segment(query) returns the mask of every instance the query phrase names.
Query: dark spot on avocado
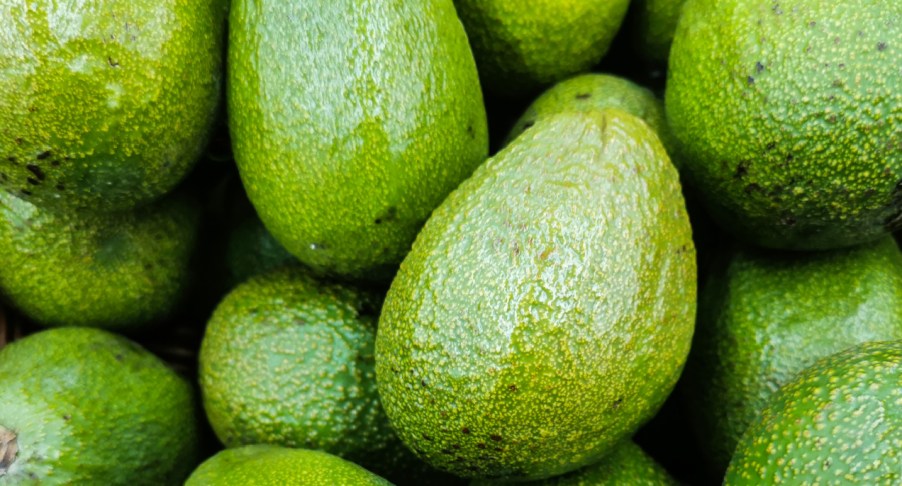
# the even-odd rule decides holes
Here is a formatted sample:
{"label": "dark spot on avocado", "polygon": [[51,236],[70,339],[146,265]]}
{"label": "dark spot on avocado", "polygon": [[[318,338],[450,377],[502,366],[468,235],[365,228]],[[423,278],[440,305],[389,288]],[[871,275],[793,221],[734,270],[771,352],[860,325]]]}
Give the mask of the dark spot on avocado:
{"label": "dark spot on avocado", "polygon": [[748,174],[749,161],[741,161],[737,166],[735,170],[734,177],[738,179],[742,178]]}
{"label": "dark spot on avocado", "polygon": [[20,193],[26,196],[31,196],[32,194],[32,192],[26,189],[22,189],[21,188]]}
{"label": "dark spot on avocado", "polygon": [[427,384],[425,380],[421,380],[421,382],[420,382],[422,387],[426,388],[427,386]]}
{"label": "dark spot on avocado", "polygon": [[461,445],[459,444],[452,444],[452,449],[457,450],[461,449]]}
{"label": "dark spot on avocado", "polygon": [[838,88],[842,87],[844,83],[843,82],[841,79],[835,79],[832,83],[832,87],[834,87]]}
{"label": "dark spot on avocado", "polygon": [[120,353],[118,353],[115,355],[115,359],[120,362],[124,360],[124,355]]}
{"label": "dark spot on avocado", "polygon": [[65,186],[63,183],[59,183],[56,185],[56,189],[59,191],[63,191],[65,190]]}
{"label": "dark spot on avocado", "polygon": [[808,25],[810,27],[814,27],[816,26],[816,22],[814,21],[810,21]]}
{"label": "dark spot on avocado", "polygon": [[612,408],[614,409],[618,409],[621,405],[624,399],[623,397],[618,397],[612,404]]}
{"label": "dark spot on avocado", "polygon": [[397,208],[393,206],[389,206],[381,216],[377,217],[373,222],[378,225],[384,222],[389,222],[394,220],[397,216]]}
{"label": "dark spot on avocado", "polygon": [[467,126],[467,132],[470,137],[475,137],[475,131],[472,124],[471,124]]}
{"label": "dark spot on avocado", "polygon": [[17,161],[15,157],[13,156],[8,156],[7,159],[10,163],[15,164],[16,164]]}
{"label": "dark spot on avocado", "polygon": [[776,148],[776,142],[771,141],[765,147],[767,151],[770,151]]}
{"label": "dark spot on avocado", "polygon": [[108,57],[108,62],[111,67],[117,67],[119,66],[119,62],[111,57]]}
{"label": "dark spot on avocado", "polygon": [[494,441],[498,442],[502,440],[502,438],[500,435],[494,434],[492,435],[490,435],[490,439]]}
{"label": "dark spot on avocado", "polygon": [[38,166],[33,164],[26,165],[26,169],[30,171],[39,180],[43,181],[45,178],[45,174],[42,169]]}
{"label": "dark spot on avocado", "polygon": [[62,416],[63,420],[68,421],[71,419],[71,415],[67,414],[65,414]]}
{"label": "dark spot on avocado", "polygon": [[49,151],[44,151],[36,156],[37,160],[43,160],[48,158],[49,156],[50,158],[51,152]]}
{"label": "dark spot on avocado", "polygon": [[583,100],[588,99],[592,96],[588,93],[580,93],[576,95],[576,99]]}
{"label": "dark spot on avocado", "polygon": [[431,441],[433,440],[432,437],[424,433],[423,435],[422,433],[422,437],[424,440]]}
{"label": "dark spot on avocado", "polygon": [[57,159],[53,159],[55,160],[51,161],[51,165],[54,167],[58,167],[60,165],[60,161]]}
{"label": "dark spot on avocado", "polygon": [[479,449],[486,449],[486,447],[487,447],[485,443],[477,443],[476,446]]}
{"label": "dark spot on avocado", "polygon": [[469,435],[471,432],[469,428],[465,427],[464,426],[461,430],[462,433],[466,435]]}
{"label": "dark spot on avocado", "polygon": [[31,177],[28,177],[26,180],[29,184],[34,185],[39,185],[40,183],[39,181]]}
{"label": "dark spot on avocado", "polygon": [[535,120],[530,120],[526,122],[525,122],[523,127],[524,129],[525,130],[530,128],[535,125]]}
{"label": "dark spot on avocado", "polygon": [[513,384],[508,387],[509,391],[513,392],[517,392],[518,390],[518,388],[516,384]]}
{"label": "dark spot on avocado", "polygon": [[749,85],[753,85],[755,82],[755,78],[752,76],[748,76],[747,78],[747,82]]}
{"label": "dark spot on avocado", "polygon": [[17,145],[21,145],[23,142],[22,138],[17,138],[13,140]]}
{"label": "dark spot on avocado", "polygon": [[794,159],[794,155],[790,153],[791,154],[786,154],[786,156],[784,158],[784,162],[789,163],[793,161]]}
{"label": "dark spot on avocado", "polygon": [[759,61],[757,61],[755,66],[756,72],[761,73],[765,68],[763,64]]}
{"label": "dark spot on avocado", "polygon": [[830,459],[828,458],[823,462],[823,466],[825,469],[829,469],[831,467],[832,463]]}
{"label": "dark spot on avocado", "polygon": [[887,46],[886,42],[879,42],[877,45],[877,50],[879,51],[883,51],[885,50]]}

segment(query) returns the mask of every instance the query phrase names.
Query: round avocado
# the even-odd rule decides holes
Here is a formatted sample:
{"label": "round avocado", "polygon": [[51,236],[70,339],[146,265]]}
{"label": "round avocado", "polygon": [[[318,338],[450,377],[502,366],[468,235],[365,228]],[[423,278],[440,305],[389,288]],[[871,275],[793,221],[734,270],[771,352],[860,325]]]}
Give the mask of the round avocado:
{"label": "round avocado", "polygon": [[631,39],[634,47],[647,61],[666,65],[669,55],[670,48],[680,16],[681,10],[686,0],[633,0],[630,5],[630,10],[628,17],[632,35]]}
{"label": "round avocado", "polygon": [[228,91],[229,122],[235,157],[245,189],[265,226],[284,247],[317,274],[372,281],[389,281],[429,213],[488,156],[487,120],[474,59],[451,0],[293,2],[234,1],[230,13]]}
{"label": "round avocado", "polygon": [[512,2],[504,0],[455,0],[455,5],[468,34],[484,88],[487,92],[506,97],[518,97],[530,95],[546,86],[578,73],[587,71],[601,60],[619,29],[628,7],[629,0],[542,0],[527,2]]}
{"label": "round avocado", "polygon": [[34,321],[45,326],[80,326],[99,327],[120,331],[131,331],[161,320],[177,306],[190,282],[190,265],[198,232],[199,208],[193,199],[181,193],[170,196],[151,205],[128,211],[109,213],[66,211],[57,212],[39,207],[0,189],[0,291],[18,309]]}
{"label": "round avocado", "polygon": [[700,294],[696,337],[684,375],[685,397],[692,404],[686,408],[696,427],[707,458],[718,472],[725,470],[739,439],[776,390],[818,359],[865,342],[902,339],[902,254],[892,237],[885,237],[877,242],[849,249],[809,253],[781,252],[747,248],[735,251],[708,279]]}
{"label": "round avocado", "polygon": [[227,238],[225,254],[226,264],[232,285],[240,283],[255,275],[261,274],[282,266],[297,264],[297,259],[286,250],[272,235],[265,227],[256,214],[250,214],[240,220],[230,228]]}
{"label": "round avocado", "polygon": [[186,380],[167,367],[160,359],[129,340],[99,329],[73,327],[46,330],[15,341],[0,350],[0,485],[59,485],[78,484],[155,486],[182,483],[196,464],[198,457],[198,417],[193,388]]}
{"label": "round avocado", "polygon": [[184,486],[277,486],[294,485],[317,486],[391,486],[389,482],[355,464],[330,454],[314,450],[297,449],[268,445],[248,445],[242,447],[221,451],[200,465],[189,478]]}
{"label": "round avocado", "polygon": [[777,2],[734,0],[693,0],[685,4],[672,46],[665,100],[667,117],[689,182],[698,189],[714,219],[740,239],[765,247],[800,250],[829,249],[852,246],[874,240],[902,226],[902,77],[898,71],[902,58],[902,2],[895,0],[784,0]]}
{"label": "round avocado", "polygon": [[30,1],[0,0],[0,105],[0,188],[43,207],[78,208],[109,211],[130,209],[147,203],[170,191],[185,176],[201,154],[213,125],[221,90],[224,26],[227,2],[216,0],[84,0],[72,5],[49,0]]}
{"label": "round avocado", "polygon": [[902,479],[902,340],[867,343],[821,359],[778,391],[741,439],[723,481],[726,486],[767,484],[845,484],[898,485]]}
{"label": "round avocado", "polygon": [[644,122],[622,111],[613,109],[588,113],[570,112],[543,118],[475,172],[438,207],[424,227],[392,283],[380,317],[376,341],[376,372],[381,401],[396,432],[411,450],[433,466],[467,478],[533,480],[563,474],[598,461],[655,414],[676,383],[689,350],[695,318],[695,254],[677,173],[653,131]]}

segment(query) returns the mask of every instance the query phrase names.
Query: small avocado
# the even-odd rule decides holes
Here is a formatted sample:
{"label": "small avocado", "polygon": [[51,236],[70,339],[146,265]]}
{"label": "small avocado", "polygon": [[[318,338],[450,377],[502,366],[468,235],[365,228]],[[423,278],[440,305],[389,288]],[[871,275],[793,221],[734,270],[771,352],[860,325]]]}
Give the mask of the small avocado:
{"label": "small avocado", "polygon": [[724,484],[729,486],[769,484],[841,484],[898,485],[902,480],[902,340],[867,343],[821,359],[778,391],[741,439],[728,469]]}
{"label": "small avocado", "polygon": [[39,324],[46,326],[79,326],[100,327],[118,331],[132,331],[158,321],[170,314],[179,302],[190,282],[190,264],[197,236],[199,209],[195,201],[183,193],[175,194],[149,206],[123,212],[103,213],[68,211],[56,212],[38,207],[26,200],[0,190],[0,291],[14,306]]}
{"label": "small avocado", "polygon": [[286,250],[272,235],[265,227],[256,214],[248,214],[232,226],[228,231],[225,253],[226,264],[232,285],[238,284],[255,275],[261,274],[282,266],[297,265],[297,259]]}
{"label": "small avocado", "polygon": [[170,191],[189,171],[203,151],[214,122],[221,91],[224,47],[224,23],[228,2],[220,0],[80,0],[75,4],[46,0],[24,1],[2,0],[0,8],[0,98],[0,188],[43,207],[112,211],[130,209],[147,203]]}
{"label": "small avocado", "polygon": [[902,2],[895,0],[784,0],[771,2],[740,0],[693,0],[685,4],[671,50],[665,100],[667,117],[688,182],[696,188],[715,220],[740,240],[775,249],[820,250],[847,247],[871,241],[902,227],[902,80]]}
{"label": "small avocado", "polygon": [[719,473],[725,469],[739,439],[776,390],[818,359],[864,342],[902,339],[902,254],[893,239],[887,236],[877,242],[849,249],[809,253],[781,252],[747,248],[737,250],[709,277],[700,294],[696,336],[684,376],[685,395],[690,404],[687,409],[698,431],[708,459]]}
{"label": "small avocado", "polygon": [[395,467],[414,467],[419,461],[401,446],[380,404],[375,378],[373,348],[381,298],[375,293],[315,280],[300,268],[282,268],[253,277],[230,292],[215,310],[207,326],[199,356],[199,377],[205,409],[215,433],[227,447],[261,443],[323,450],[362,464],[387,477],[406,472],[391,469]]}
{"label": "small avocado", "polygon": [[16,341],[0,350],[0,485],[175,485],[183,482],[198,461],[198,417],[193,387],[155,356],[132,341],[100,329],[69,327],[42,331]]}
{"label": "small avocado", "polygon": [[[616,448],[602,460],[595,464],[567,474],[535,482],[521,483],[531,486],[620,486],[624,485],[637,486],[676,486],[677,482],[656,462],[631,440],[627,440]],[[491,481],[473,481],[470,486],[489,486],[503,483]]]}
{"label": "small avocado", "polygon": [[188,479],[184,486],[287,486],[291,485],[318,486],[391,486],[391,483],[353,463],[327,453],[313,450],[297,449],[268,445],[249,445],[237,448],[221,451],[200,465]]}
{"label": "small avocado", "polygon": [[266,227],[286,249],[318,274],[361,280],[389,281],[430,212],[488,156],[488,139],[486,114],[473,55],[451,0],[277,2],[234,1],[230,14],[228,94],[229,122],[235,157],[246,192]]}
{"label": "small avocado", "polygon": [[680,16],[681,10],[686,0],[633,0],[630,5],[630,11],[627,16],[632,35],[632,42],[635,49],[646,60],[653,63],[666,65],[669,55],[670,48]]}
{"label": "small avocado", "polygon": [[489,93],[505,97],[518,97],[527,96],[569,76],[587,71],[602,59],[619,29],[630,0],[536,0],[528,2],[513,2],[506,0],[455,0],[455,5],[468,34],[484,88]]}
{"label": "small avocado", "polygon": [[656,135],[644,122],[622,111],[614,109],[587,113],[569,112],[543,118],[481,167],[439,206],[424,227],[392,283],[380,317],[376,341],[376,372],[381,401],[396,432],[410,449],[432,466],[467,478],[533,480],[563,474],[599,461],[655,413],[676,383],[689,350],[694,325],[696,281],[695,253],[678,177]]}
{"label": "small avocado", "polygon": [[614,75],[593,73],[576,76],[560,82],[547,90],[533,102],[515,124],[507,138],[505,145],[534,125],[539,118],[566,111],[592,111],[610,108],[618,108],[643,120],[653,129],[670,154],[671,152],[671,139],[666,122],[663,103],[649,90],[626,79]]}

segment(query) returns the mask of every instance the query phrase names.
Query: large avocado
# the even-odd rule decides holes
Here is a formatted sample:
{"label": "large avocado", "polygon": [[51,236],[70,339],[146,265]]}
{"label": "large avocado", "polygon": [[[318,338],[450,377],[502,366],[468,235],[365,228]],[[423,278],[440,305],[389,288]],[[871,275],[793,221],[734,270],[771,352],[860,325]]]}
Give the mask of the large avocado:
{"label": "large avocado", "polygon": [[687,409],[697,428],[708,460],[722,474],[740,437],[777,389],[818,359],[864,342],[902,339],[902,254],[893,239],[887,236],[878,242],[850,249],[808,253],[768,251],[752,248],[737,250],[711,275],[700,294],[696,337],[685,373],[686,396],[691,404]]}
{"label": "large avocado", "polygon": [[543,118],[484,165],[447,198],[427,222],[392,283],[380,317],[376,343],[376,372],[382,403],[397,433],[415,453],[436,467],[469,478],[539,479],[562,474],[597,461],[654,414],[674,386],[689,350],[695,315],[695,254],[677,174],[655,134],[644,122],[617,109],[589,113],[573,112]]}
{"label": "large avocado", "polygon": [[365,1],[342,0],[301,2],[235,0],[230,17],[228,107],[235,158],[250,199],[267,228],[286,249],[317,272],[355,278],[389,280],[430,212],[487,157],[488,144],[486,115],[473,56],[451,0]]}
{"label": "large avocado", "polygon": [[98,485],[153,486],[181,484],[196,464],[198,457],[198,419],[194,393],[191,385],[158,358],[129,340],[99,329],[73,327],[48,330],[21,339],[0,350],[0,485]]}
{"label": "large avocado", "polygon": [[169,191],[184,177],[203,151],[216,114],[221,88],[224,27],[227,2],[220,0],[81,0],[76,2],[0,0],[0,111],[0,187],[43,206],[113,210],[127,209],[146,203]]}
{"label": "large avocado", "polygon": [[688,180],[697,188],[717,222],[741,239],[766,247],[803,250],[841,248],[871,241],[902,226],[902,74],[902,2],[895,0],[754,0],[691,0],[686,3],[672,44],[666,93],[666,112]]}

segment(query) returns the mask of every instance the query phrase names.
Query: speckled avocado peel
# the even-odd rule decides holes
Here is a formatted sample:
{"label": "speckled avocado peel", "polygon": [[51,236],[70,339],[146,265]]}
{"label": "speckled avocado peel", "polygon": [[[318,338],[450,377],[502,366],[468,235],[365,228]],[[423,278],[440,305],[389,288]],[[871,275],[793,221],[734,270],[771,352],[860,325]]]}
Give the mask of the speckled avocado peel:
{"label": "speckled avocado peel", "polygon": [[902,63],[902,2],[895,0],[784,0],[777,2],[734,0],[694,0],[686,3],[672,45],[665,98],[668,121],[678,145],[688,181],[699,190],[715,220],[743,240],[767,247],[804,250],[838,248],[872,241],[902,225],[902,79],[897,69]]}
{"label": "speckled avocado peel", "polygon": [[25,2],[3,0],[0,7],[0,101],[0,187],[43,207],[123,210],[142,205],[168,192],[185,176],[203,150],[216,113],[221,89],[224,25],[227,3],[222,0],[155,1],[135,0],[88,0],[63,4],[48,0]]}
{"label": "speckled avocado peel", "polygon": [[656,412],[676,382],[688,352],[694,325],[695,301],[695,254],[678,176],[653,132],[646,124],[619,109],[593,113],[566,113],[542,119],[480,168],[443,202],[425,225],[394,280],[382,310],[376,341],[376,371],[381,400],[396,432],[415,453],[435,467],[469,478],[530,480],[562,474],[597,461]]}
{"label": "speckled avocado peel", "polygon": [[769,484],[841,484],[898,485],[902,479],[902,341],[868,343],[822,359],[801,373],[775,395],[762,413],[743,435],[726,475],[726,486]]}

